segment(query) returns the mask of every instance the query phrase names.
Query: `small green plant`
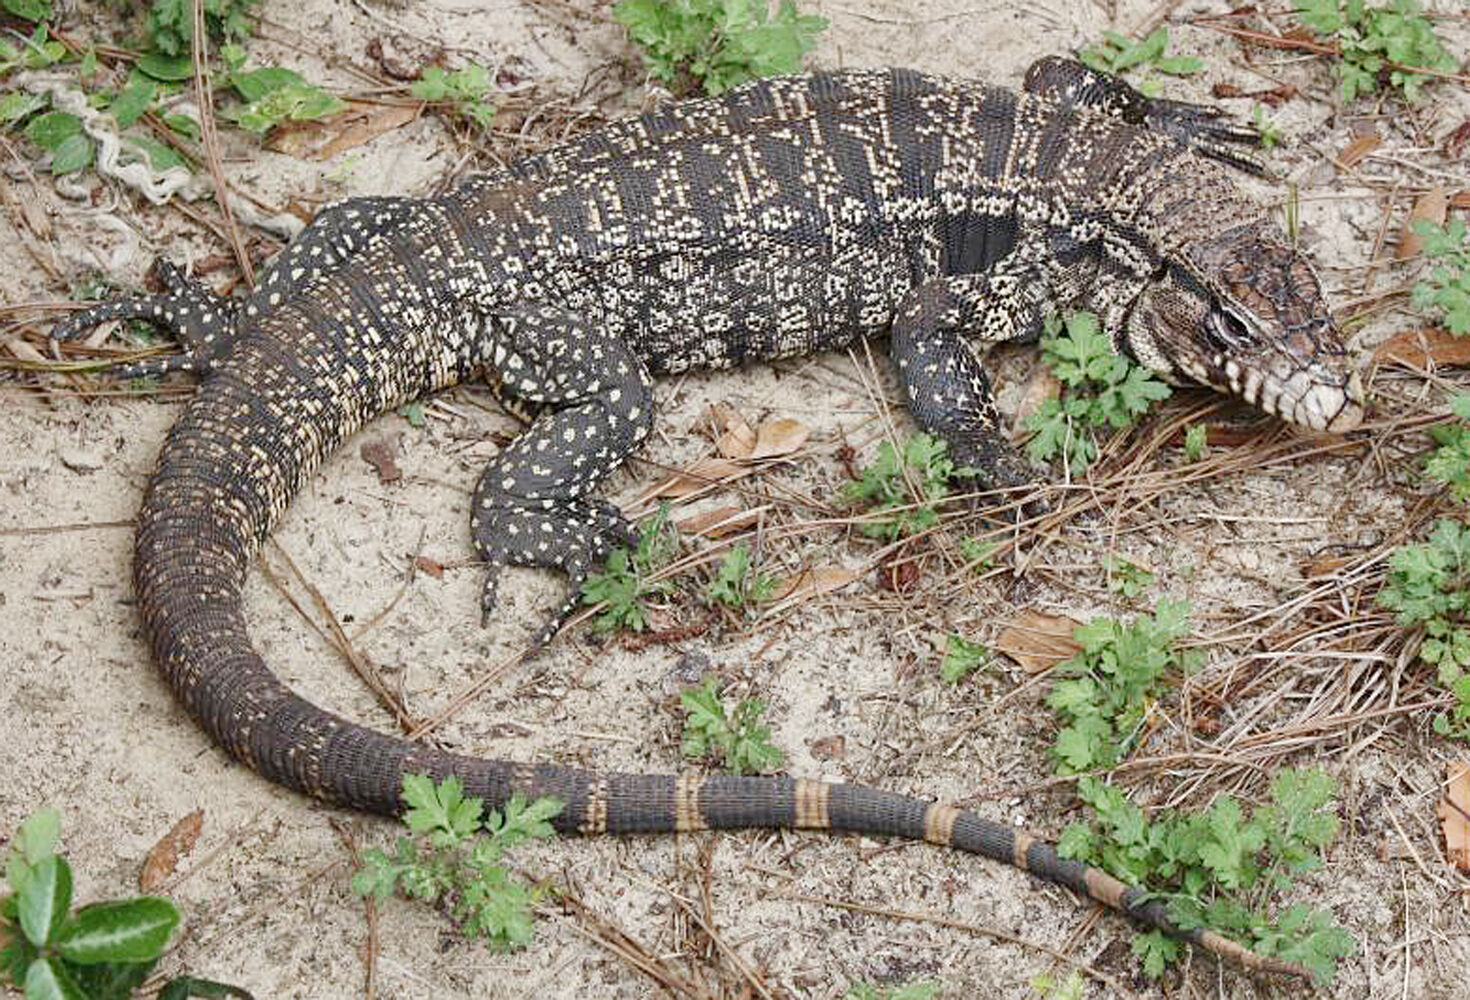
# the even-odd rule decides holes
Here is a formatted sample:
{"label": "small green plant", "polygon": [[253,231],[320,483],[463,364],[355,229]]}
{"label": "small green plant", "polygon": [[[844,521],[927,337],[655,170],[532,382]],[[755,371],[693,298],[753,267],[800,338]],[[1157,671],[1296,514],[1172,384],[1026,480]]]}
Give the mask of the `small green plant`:
{"label": "small green plant", "polygon": [[1470,244],[1466,238],[1466,226],[1463,218],[1455,217],[1443,228],[1427,220],[1416,220],[1412,230],[1424,238],[1423,253],[1433,263],[1428,274],[1413,287],[1411,299],[1416,307],[1442,311],[1446,327],[1456,336],[1470,335]]}
{"label": "small green plant", "polygon": [[0,5],[6,11],[20,18],[31,21],[43,21],[51,15],[51,0],[4,0]]}
{"label": "small green plant", "polygon": [[1425,463],[1425,475],[1448,488],[1453,500],[1458,503],[1470,502],[1470,394],[1458,393],[1451,396],[1448,401],[1450,410],[1461,422],[1441,424],[1429,428],[1436,447]]}
{"label": "small green plant", "polygon": [[743,541],[733,546],[727,553],[709,587],[708,593],[710,600],[738,610],[750,604],[768,602],[774,592],[777,581],[774,576],[752,571],[748,546]]}
{"label": "small green plant", "polygon": [[734,775],[769,773],[784,763],[784,753],[770,742],[770,727],[759,722],[767,707],[762,699],[742,699],[730,713],[723,703],[716,678],[710,677],[701,685],[683,690],[680,700],[686,716],[683,728],[682,753],[689,758],[716,757]]}
{"label": "small green plant", "polygon": [[297,72],[281,67],[244,68],[245,52],[237,46],[224,46],[221,54],[230,69],[229,78],[230,85],[245,103],[227,109],[223,114],[242,128],[257,135],[262,135],[274,127],[285,122],[316,120],[338,112],[347,106],[342,100],[315,85],[307,83]]}
{"label": "small green plant", "polygon": [[1111,618],[1097,618],[1074,629],[1074,638],[1083,645],[1081,651],[1055,668],[1061,676],[1048,697],[1048,704],[1067,720],[1052,751],[1064,775],[1113,766],[1125,759],[1139,740],[1148,710],[1161,694],[1163,677],[1170,672],[1189,673],[1197,667],[1203,655],[1198,651],[1178,651],[1174,644],[1189,632],[1187,602],[1161,600],[1152,615],[1139,615],[1128,625]]}
{"label": "small green plant", "polygon": [[[97,902],[72,911],[73,872],[65,858],[55,852],[60,833],[60,815],[54,808],[43,808],[24,819],[11,839],[3,867],[10,894],[0,896],[0,979],[7,979],[30,1000],[125,1000],[151,974],[181,917],[171,901],[153,896]],[[184,1000],[191,996],[230,996],[251,1000],[250,994],[233,986],[177,976],[158,993],[161,1000]]]}
{"label": "small green plant", "polygon": [[[167,57],[189,56],[193,48],[193,13],[192,0],[152,0],[145,21],[145,33],[150,48]],[[247,11],[260,0],[204,0],[205,27],[211,38],[228,43],[247,38],[251,30]]]}
{"label": "small green plant", "polygon": [[495,83],[489,70],[484,66],[472,63],[461,69],[446,73],[441,67],[429,66],[424,69],[420,79],[411,85],[410,92],[414,97],[427,102],[445,105],[453,112],[484,131],[490,129],[496,114],[496,109],[490,98],[495,90]]}
{"label": "small green plant", "polygon": [[943,681],[950,684],[955,684],[986,662],[989,656],[989,650],[982,644],[968,640],[956,634],[952,634],[947,637],[946,648],[940,664],[940,676]]}
{"label": "small green plant", "polygon": [[1376,602],[1395,613],[1400,626],[1424,628],[1425,636],[1419,650],[1419,658],[1438,669],[1439,682],[1455,696],[1456,704],[1450,713],[1435,717],[1434,728],[1442,734],[1470,739],[1470,529],[1459,519],[1439,519],[1425,542],[1403,546],[1389,557],[1389,573]]}
{"label": "small green plant", "polygon": [[712,97],[751,79],[799,71],[803,55],[815,46],[817,36],[829,26],[822,17],[798,14],[794,0],[783,0],[774,17],[769,17],[766,0],[619,0],[613,11],[615,19],[626,27],[653,75],[672,87],[677,97],[699,88]]}
{"label": "small green plant", "polygon": [[895,516],[862,523],[861,530],[868,535],[892,540],[922,532],[938,524],[939,516],[936,505],[949,494],[951,479],[974,475],[975,470],[964,467],[957,469],[948,454],[948,446],[942,439],[920,432],[907,439],[901,454],[886,440],[879,443],[877,460],[861,470],[857,481],[847,484],[843,493],[850,500],[868,501],[875,513],[893,510]]}
{"label": "small green plant", "polygon": [[1107,576],[1109,589],[1130,600],[1137,598],[1154,580],[1153,574],[1142,567],[1128,560],[1108,554],[1104,555],[1103,563]]}
{"label": "small green plant", "polygon": [[[1153,70],[1174,76],[1187,76],[1201,71],[1205,66],[1201,59],[1191,56],[1167,55],[1168,29],[1160,26],[1142,41],[1135,41],[1116,32],[1104,31],[1102,43],[1080,53],[1079,58],[1086,65],[1100,72],[1117,75],[1133,69]],[[1146,79],[1139,85],[1140,92],[1147,96],[1156,96],[1160,89],[1158,81]]]}
{"label": "small green plant", "polygon": [[1049,320],[1041,344],[1043,358],[1064,387],[1059,398],[1047,400],[1040,409],[1026,419],[1026,427],[1034,434],[1025,447],[1030,458],[1044,463],[1060,456],[1070,474],[1081,474],[1097,458],[1098,446],[1094,433],[1107,426],[1119,431],[1131,427],[1152,404],[1169,396],[1171,389],[1146,369],[1115,353],[1107,336],[1101,332],[1095,315],[1077,311],[1066,317],[1063,326]]}
{"label": "small green plant", "polygon": [[989,540],[984,540],[974,537],[966,537],[959,541],[958,548],[963,558],[968,562],[975,562],[977,570],[986,570],[993,569],[996,564],[995,554],[999,547],[999,543]]}
{"label": "small green plant", "polygon": [[1193,424],[1186,428],[1184,439],[1184,450],[1186,458],[1191,462],[1198,462],[1203,458],[1207,444],[1208,436],[1208,430],[1206,426],[1201,424]]}
{"label": "small green plant", "polygon": [[[22,39],[18,46],[8,39],[0,39],[0,75],[4,75],[15,69],[42,69],[63,61],[67,55],[67,50],[61,42],[50,39],[46,24],[38,24],[29,36]],[[7,95],[7,101],[14,97],[27,95]]]}
{"label": "small green plant", "polygon": [[935,1000],[939,993],[940,984],[932,981],[917,981],[911,983],[889,986],[882,986],[864,982],[852,984],[844,995],[845,1000]]}
{"label": "small green plant", "polygon": [[1294,0],[1302,24],[1337,45],[1339,55],[1334,68],[1341,82],[1343,101],[1350,101],[1361,94],[1373,93],[1384,79],[1412,102],[1419,100],[1422,85],[1431,77],[1404,67],[1453,72],[1457,62],[1434,32],[1432,23],[1422,15],[1417,0],[1393,0],[1385,7],[1369,7],[1364,0]]}
{"label": "small green plant", "polygon": [[464,796],[462,782],[452,776],[437,785],[424,775],[404,775],[401,794],[408,808],[402,818],[413,835],[397,837],[393,854],[375,848],[363,852],[363,866],[352,877],[351,886],[358,895],[384,899],[395,894],[441,906],[468,939],[481,938],[497,950],[523,946],[532,938],[532,906],[547,894],[545,887],[525,885],[511,876],[502,863],[506,851],[529,838],[553,836],[550,820],[561,812],[562,804],[553,798],[540,798],[528,804],[519,794],[486,816],[481,798]]}
{"label": "small green plant", "polygon": [[[1145,886],[1167,902],[1170,917],[1183,928],[1205,926],[1240,940],[1257,953],[1278,956],[1304,965],[1323,981],[1331,981],[1337,961],[1353,952],[1352,936],[1334,923],[1330,913],[1297,904],[1271,917],[1270,899],[1290,887],[1295,876],[1321,867],[1323,850],[1334,838],[1338,828],[1332,778],[1315,769],[1283,771],[1271,782],[1271,802],[1248,815],[1235,799],[1223,795],[1205,812],[1166,811],[1147,817],[1121,790],[1098,778],[1079,777],[1077,794],[1093,810],[1094,820],[1069,827],[1057,844],[1062,855],[1098,865],[1129,884]],[[1156,930],[1136,936],[1133,949],[1148,975],[1156,978],[1182,954],[1182,944]]]}
{"label": "small green plant", "polygon": [[1261,104],[1253,104],[1252,113],[1252,123],[1259,137],[1262,148],[1270,150],[1280,144],[1282,136],[1278,125]]}
{"label": "small green plant", "polygon": [[607,606],[593,621],[594,629],[601,632],[629,629],[640,631],[648,627],[646,600],[651,595],[668,592],[669,584],[649,581],[649,576],[668,562],[677,546],[677,534],[669,528],[669,509],[666,502],[641,530],[638,545],[632,551],[622,546],[608,555],[601,572],[590,574],[582,586],[582,602],[590,606],[605,602]]}
{"label": "small green plant", "polygon": [[1033,978],[1031,984],[1042,1000],[1084,1000],[1085,979],[1080,972],[1073,970],[1065,980],[1059,980],[1048,974],[1043,974]]}

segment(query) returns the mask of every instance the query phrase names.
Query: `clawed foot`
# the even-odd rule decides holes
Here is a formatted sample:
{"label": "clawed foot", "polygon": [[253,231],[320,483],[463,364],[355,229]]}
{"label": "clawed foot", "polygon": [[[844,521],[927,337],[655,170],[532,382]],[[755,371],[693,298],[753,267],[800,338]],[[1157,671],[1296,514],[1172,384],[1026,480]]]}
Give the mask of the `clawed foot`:
{"label": "clawed foot", "polygon": [[100,323],[122,319],[143,319],[153,322],[171,333],[184,349],[182,353],[114,366],[113,372],[123,378],[159,376],[174,372],[207,373],[213,365],[228,352],[238,303],[229,297],[220,295],[197,280],[185,276],[181,270],[166,260],[155,262],[155,270],[167,289],[164,293],[136,296],[100,304],[73,314],[53,328],[50,337],[58,342],[76,339]]}
{"label": "clawed foot", "polygon": [[582,604],[582,588],[589,576],[617,546],[637,546],[639,535],[615,506],[603,502],[583,500],[547,508],[522,504],[513,505],[502,500],[495,506],[480,505],[472,522],[472,536],[487,569],[480,600],[482,628],[487,625],[498,603],[498,583],[504,566],[534,566],[561,569],[568,577],[567,595],[532,639],[529,655],[545,646]]}

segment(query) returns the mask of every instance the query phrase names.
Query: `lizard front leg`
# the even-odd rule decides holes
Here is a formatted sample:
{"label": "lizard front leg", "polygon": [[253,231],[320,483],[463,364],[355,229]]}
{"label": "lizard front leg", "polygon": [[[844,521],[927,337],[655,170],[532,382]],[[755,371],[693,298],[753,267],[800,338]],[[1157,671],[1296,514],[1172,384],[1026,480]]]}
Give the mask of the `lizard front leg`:
{"label": "lizard front leg", "polygon": [[532,651],[547,643],[580,603],[582,583],[615,546],[636,543],[636,534],[615,506],[589,498],[588,493],[628,457],[652,427],[653,401],[651,377],[626,343],[603,325],[556,306],[530,305],[499,316],[487,366],[501,393],[546,406],[523,433],[487,465],[474,494],[470,527],[474,546],[487,567],[481,602],[482,620],[488,619],[496,604],[499,573],[505,565],[557,568],[569,577],[568,595],[533,640]]}
{"label": "lizard front leg", "polygon": [[1036,472],[1011,443],[993,399],[989,379],[968,338],[988,343],[1033,339],[1040,332],[1049,286],[1035,275],[1008,274],[1002,266],[991,271],[936,279],[912,289],[901,301],[893,327],[890,349],[912,413],[920,427],[946,441],[956,466],[974,468],[974,479],[979,487],[1012,491],[1036,484]]}

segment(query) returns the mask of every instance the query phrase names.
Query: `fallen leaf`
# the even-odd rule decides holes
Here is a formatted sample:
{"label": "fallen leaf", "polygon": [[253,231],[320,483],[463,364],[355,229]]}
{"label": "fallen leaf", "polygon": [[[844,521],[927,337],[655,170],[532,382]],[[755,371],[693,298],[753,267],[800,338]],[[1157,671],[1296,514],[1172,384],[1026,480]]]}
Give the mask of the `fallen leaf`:
{"label": "fallen leaf", "polygon": [[763,423],[758,430],[756,444],[749,457],[755,459],[778,457],[794,453],[806,442],[810,435],[810,428],[793,418],[776,418]]}
{"label": "fallen leaf", "polygon": [[1447,764],[1447,779],[1444,796],[1438,808],[1438,813],[1443,829],[1447,855],[1452,862],[1463,871],[1470,872],[1470,763],[1452,761]]}
{"label": "fallen leaf", "polygon": [[750,456],[756,444],[756,435],[742,416],[732,407],[724,403],[716,403],[711,406],[711,417],[716,433],[716,448],[725,458],[742,459]]}
{"label": "fallen leaf", "polygon": [[1402,331],[1378,346],[1374,353],[1375,363],[1391,361],[1417,371],[1425,371],[1432,367],[1470,365],[1470,338],[1457,338],[1439,327]]}
{"label": "fallen leaf", "polygon": [[858,572],[841,567],[822,567],[803,571],[779,579],[772,600],[781,601],[798,601],[811,599],[837,590],[860,578]]}
{"label": "fallen leaf", "polygon": [[1421,220],[1431,222],[1438,226],[1443,226],[1447,216],[1449,195],[1443,186],[1435,186],[1420,197],[1405,220],[1399,242],[1399,257],[1404,258],[1418,257],[1422,250],[1424,237],[1413,231],[1413,223]]}
{"label": "fallen leaf", "polygon": [[1466,119],[1446,138],[1444,149],[1446,157],[1456,161],[1460,160],[1464,154],[1467,144],[1470,144],[1470,119]]}
{"label": "fallen leaf", "polygon": [[756,523],[759,517],[759,511],[748,510],[737,505],[723,505],[702,513],[694,514],[675,523],[681,534],[700,536],[711,538],[720,538],[742,531]]}
{"label": "fallen leaf", "polygon": [[364,144],[380,135],[393,131],[415,120],[422,110],[418,104],[390,105],[349,102],[347,109],[320,120],[280,124],[273,131],[265,146],[270,150],[304,159],[327,160],[340,153]]}
{"label": "fallen leaf", "polygon": [[839,734],[831,736],[809,739],[807,744],[813,757],[819,760],[842,760],[845,756],[845,737]]}
{"label": "fallen leaf", "polygon": [[1383,140],[1376,132],[1366,132],[1357,135],[1343,150],[1338,157],[1338,161],[1341,166],[1348,168],[1353,167],[1381,145]]}
{"label": "fallen leaf", "polygon": [[360,448],[360,455],[377,473],[380,483],[386,484],[400,481],[402,477],[401,469],[396,465],[396,456],[401,435],[393,434],[383,436],[364,443]]}
{"label": "fallen leaf", "polygon": [[1075,655],[1082,647],[1072,636],[1074,630],[1080,623],[1066,616],[1051,615],[1027,609],[1020,612],[1011,619],[1001,631],[993,647],[996,651],[1011,657],[1027,672],[1033,674],[1039,673]]}
{"label": "fallen leaf", "polygon": [[907,592],[920,582],[920,572],[917,560],[905,554],[896,553],[880,564],[877,570],[878,586],[882,589],[897,593]]}
{"label": "fallen leaf", "polygon": [[1028,418],[1038,412],[1047,400],[1056,398],[1060,395],[1061,384],[1052,371],[1049,365],[1038,364],[1033,369],[1022,391],[1021,397],[1016,409],[1011,435],[1012,441],[1019,441],[1031,432],[1025,427]]}
{"label": "fallen leaf", "polygon": [[203,809],[197,809],[178,820],[173,826],[153,847],[146,856],[139,879],[140,891],[151,892],[164,882],[176,869],[179,859],[191,852],[202,831]]}
{"label": "fallen leaf", "polygon": [[442,578],[444,571],[444,566],[439,562],[426,556],[420,555],[414,558],[414,566],[416,570],[423,572],[437,579]]}
{"label": "fallen leaf", "polygon": [[710,486],[712,482],[730,481],[750,474],[755,470],[730,459],[708,456],[698,460],[681,472],[655,487],[646,498],[661,498],[678,499],[700,491]]}
{"label": "fallen leaf", "polygon": [[1310,561],[1305,568],[1305,578],[1310,579],[1317,579],[1334,575],[1337,571],[1348,564],[1350,560],[1340,556],[1318,556]]}

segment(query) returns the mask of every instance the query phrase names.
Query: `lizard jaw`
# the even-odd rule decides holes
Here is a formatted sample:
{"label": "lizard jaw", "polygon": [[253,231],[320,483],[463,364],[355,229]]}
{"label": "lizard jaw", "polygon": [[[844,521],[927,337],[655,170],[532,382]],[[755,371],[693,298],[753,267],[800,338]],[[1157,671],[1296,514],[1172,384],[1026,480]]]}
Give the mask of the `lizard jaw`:
{"label": "lizard jaw", "polygon": [[1321,370],[1319,366],[1297,367],[1283,357],[1271,370],[1245,369],[1235,360],[1226,361],[1224,371],[1230,392],[1251,404],[1288,422],[1311,430],[1344,433],[1357,427],[1365,415],[1365,394],[1360,375],[1354,370],[1345,379],[1338,373]]}

